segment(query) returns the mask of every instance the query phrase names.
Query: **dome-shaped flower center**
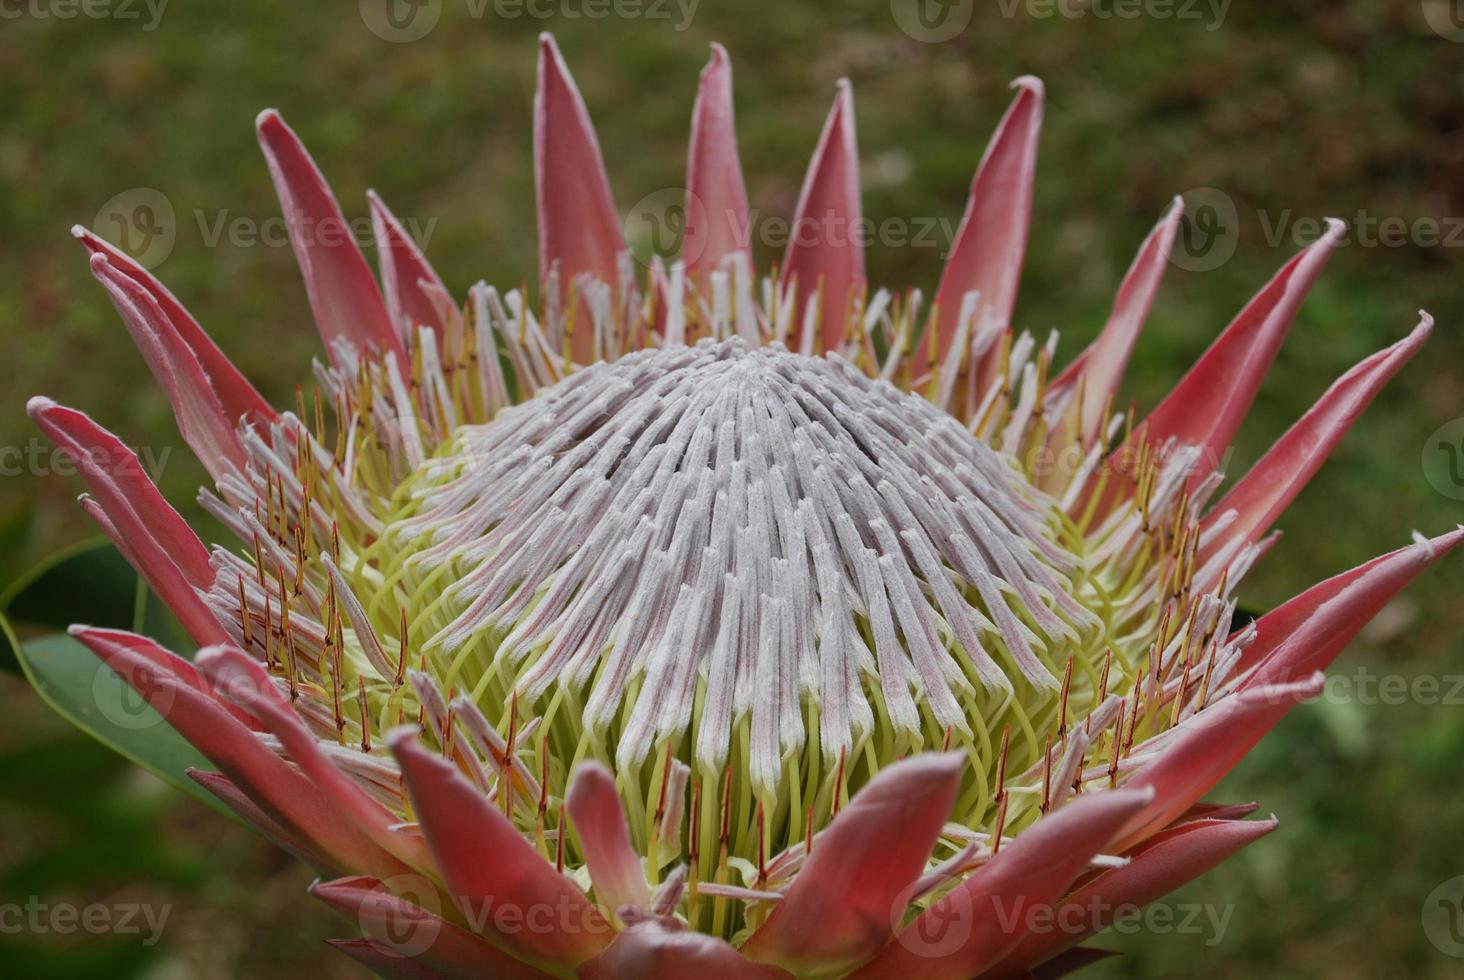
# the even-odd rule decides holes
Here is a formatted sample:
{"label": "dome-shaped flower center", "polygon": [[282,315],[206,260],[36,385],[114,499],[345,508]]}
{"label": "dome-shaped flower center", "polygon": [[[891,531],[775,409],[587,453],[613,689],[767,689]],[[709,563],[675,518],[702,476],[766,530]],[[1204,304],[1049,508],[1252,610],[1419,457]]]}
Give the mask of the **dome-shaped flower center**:
{"label": "dome-shaped flower center", "polygon": [[[421,665],[444,692],[465,696],[496,721],[510,713],[519,734],[531,723],[556,769],[591,755],[614,761],[623,779],[641,773],[642,785],[622,787],[652,812],[664,794],[668,758],[718,785],[730,777],[749,828],[758,803],[767,846],[796,842],[884,764],[923,748],[965,748],[987,780],[974,779],[967,807],[978,820],[993,798],[998,738],[1008,726],[1029,736],[1019,758],[1034,759],[1063,699],[1093,701],[1104,656],[1104,621],[1072,528],[1012,463],[925,399],[870,378],[837,357],[814,358],[732,340],[636,353],[580,371],[482,425],[462,425],[398,488],[379,535],[350,576],[384,635],[401,607]],[[1062,683],[1076,659],[1089,673],[1082,695]],[[743,837],[744,856],[753,859],[755,841]]]}

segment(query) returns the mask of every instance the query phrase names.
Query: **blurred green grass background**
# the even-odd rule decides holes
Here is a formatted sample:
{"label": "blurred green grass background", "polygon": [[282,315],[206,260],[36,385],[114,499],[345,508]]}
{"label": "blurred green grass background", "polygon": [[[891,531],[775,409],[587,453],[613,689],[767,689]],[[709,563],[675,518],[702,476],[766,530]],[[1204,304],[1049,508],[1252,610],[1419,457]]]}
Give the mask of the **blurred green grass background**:
{"label": "blurred green grass background", "polygon": [[[536,32],[555,31],[595,118],[619,206],[682,183],[689,111],[708,41],[721,40],[733,55],[742,159],[755,209],[788,217],[837,77],[853,79],[869,218],[958,219],[972,171],[1020,73],[1044,77],[1049,99],[1019,322],[1040,332],[1059,327],[1069,356],[1095,335],[1136,246],[1175,192],[1219,187],[1236,202],[1240,221],[1235,257],[1212,271],[1171,270],[1129,371],[1128,394],[1150,407],[1296,246],[1267,232],[1281,222],[1326,215],[1457,220],[1464,211],[1464,47],[1429,29],[1420,0],[1235,4],[1223,19],[1034,16],[1052,5],[978,2],[968,27],[946,43],[923,43],[900,30],[889,3],[827,5],[785,0],[701,1],[687,26],[672,4],[664,17],[591,19],[585,2],[554,0],[549,21],[519,5],[443,0],[437,28],[413,43],[387,43],[366,28],[356,2],[169,3],[153,28],[147,6],[113,0],[106,18],[56,16],[65,0],[0,0],[0,334],[8,380],[0,389],[0,447],[34,445],[23,402],[39,392],[87,410],[135,444],[157,451],[181,446],[168,409],[67,230],[125,191],[160,190],[176,213],[176,246],[156,270],[271,399],[284,404],[319,349],[289,246],[211,240],[218,221],[266,222],[279,214],[250,124],[261,107],[278,106],[309,144],[351,217],[362,215],[368,186],[428,236],[428,254],[458,294],[479,277],[504,285],[536,278],[530,126]],[[1232,910],[1224,937],[1176,934],[1103,937],[1128,955],[1092,976],[1334,977],[1457,976],[1460,965],[1426,941],[1419,914],[1431,889],[1464,870],[1463,708],[1456,705],[1369,705],[1331,700],[1298,709],[1219,791],[1217,799],[1256,799],[1283,819],[1278,832],[1170,901]],[[0,934],[0,974],[8,976],[356,976],[319,938],[349,930],[304,895],[308,874],[238,828],[150,781],[54,719],[16,677],[0,676],[0,901],[147,901],[174,905],[162,942]],[[1287,534],[1245,586],[1247,605],[1264,610],[1315,580],[1460,520],[1464,506],[1430,487],[1420,461],[1429,433],[1464,413],[1464,234],[1450,248],[1422,241],[1342,248],[1306,306],[1238,444],[1231,472],[1241,472],[1341,371],[1407,331],[1425,306],[1441,325],[1427,349],[1378,401],[1282,522]],[[1434,677],[1464,675],[1464,580],[1457,558],[1415,586],[1341,659],[1338,670]],[[94,534],[74,503],[78,482],[9,465],[0,481],[0,583],[49,553]],[[941,248],[874,246],[868,260],[873,283],[934,286]],[[204,471],[181,449],[169,457],[160,482],[172,501],[190,502]]]}

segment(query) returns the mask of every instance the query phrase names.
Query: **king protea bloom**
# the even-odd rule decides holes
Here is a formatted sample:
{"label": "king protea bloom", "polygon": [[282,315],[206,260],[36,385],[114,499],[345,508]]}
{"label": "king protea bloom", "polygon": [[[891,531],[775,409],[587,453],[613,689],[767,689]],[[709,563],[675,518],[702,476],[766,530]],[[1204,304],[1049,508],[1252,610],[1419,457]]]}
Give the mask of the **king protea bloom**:
{"label": "king protea bloom", "polygon": [[348,915],[365,935],[333,942],[377,972],[398,977],[1056,976],[1104,955],[1081,945],[1120,909],[1153,901],[1275,828],[1246,805],[1202,804],[1203,797],[1296,702],[1320,691],[1321,671],[1377,611],[1464,534],[1424,538],[1317,585],[1251,623],[1236,616],[1238,585],[1275,539],[1271,527],[1370,400],[1426,339],[1431,320],[1346,373],[1224,496],[1218,467],[1305,297],[1342,233],[1341,223],[1284,265],[1147,418],[1120,409],[1119,385],[1182,221],[1177,199],[1139,249],[1099,338],[1060,369],[1054,343],[1013,328],[1012,315],[1027,232],[1044,88],[1025,77],[976,172],[966,213],[934,296],[873,290],[865,283],[853,90],[841,81],[802,188],[787,254],[767,278],[752,270],[749,209],[735,145],[730,61],[715,47],[692,113],[684,254],[636,272],[587,111],[552,39],[542,38],[534,122],[541,284],[536,295],[479,284],[455,298],[381,199],[371,196],[379,284],[315,162],[274,110],[256,124],[327,354],[291,408],[269,406],[169,291],[123,252],[81,229],[92,267],[173,406],[181,433],[214,480],[198,500],[236,542],[207,548],[149,481],[124,444],[80,412],[37,397],[30,415],[80,465],[91,493],[81,502],[202,648],[189,660],[132,633],[78,626],[72,631],[218,767],[189,774],[249,823],[320,870],[313,894]]}

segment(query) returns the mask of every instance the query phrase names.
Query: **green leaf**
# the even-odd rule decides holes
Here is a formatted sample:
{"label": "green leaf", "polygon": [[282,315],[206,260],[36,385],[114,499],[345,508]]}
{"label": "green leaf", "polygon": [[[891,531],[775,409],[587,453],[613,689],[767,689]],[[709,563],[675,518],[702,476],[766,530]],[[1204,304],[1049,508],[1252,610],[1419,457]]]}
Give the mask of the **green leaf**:
{"label": "green leaf", "polygon": [[[161,602],[147,589],[125,558],[106,539],[96,539],[59,553],[12,584],[0,597],[0,612],[18,632],[37,627],[47,633],[65,629],[78,621],[101,627],[130,629],[146,633],[172,649],[188,650],[187,640]],[[16,648],[7,631],[0,649],[0,670],[20,671]]]}
{"label": "green leaf", "polygon": [[33,687],[51,707],[82,730],[185,793],[232,817],[231,811],[186,776],[186,768],[213,770],[214,766],[123,681],[121,677],[76,640],[66,635],[53,635],[20,643],[2,616],[0,622],[19,655],[20,666]]}

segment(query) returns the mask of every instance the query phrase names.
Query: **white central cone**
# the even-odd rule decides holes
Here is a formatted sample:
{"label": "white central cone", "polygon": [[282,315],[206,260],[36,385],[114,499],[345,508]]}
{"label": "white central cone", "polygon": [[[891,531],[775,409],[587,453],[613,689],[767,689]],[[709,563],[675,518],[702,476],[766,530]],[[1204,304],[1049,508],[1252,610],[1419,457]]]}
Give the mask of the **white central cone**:
{"label": "white central cone", "polygon": [[564,682],[582,697],[584,727],[601,739],[611,732],[620,766],[638,764],[656,741],[692,732],[698,765],[719,768],[738,725],[749,724],[747,758],[754,785],[766,791],[777,785],[785,753],[800,751],[814,726],[824,758],[837,758],[878,726],[888,726],[903,743],[923,744],[950,727],[969,735],[973,693],[1058,686],[1048,651],[1088,633],[1098,620],[1071,596],[1080,561],[1055,541],[1061,525],[1050,500],[1033,490],[1011,463],[924,399],[871,379],[841,359],[795,355],[778,346],[751,349],[735,340],[637,353],[583,370],[483,426],[466,427],[409,483],[410,502],[385,535],[404,555],[405,578],[425,598],[453,580],[435,614],[442,626],[428,646],[470,679],[484,670],[501,670],[530,702]]}

